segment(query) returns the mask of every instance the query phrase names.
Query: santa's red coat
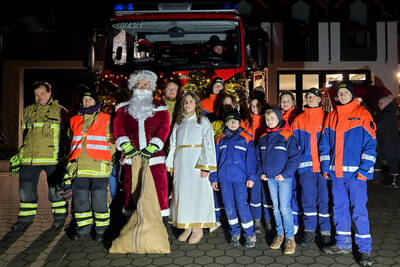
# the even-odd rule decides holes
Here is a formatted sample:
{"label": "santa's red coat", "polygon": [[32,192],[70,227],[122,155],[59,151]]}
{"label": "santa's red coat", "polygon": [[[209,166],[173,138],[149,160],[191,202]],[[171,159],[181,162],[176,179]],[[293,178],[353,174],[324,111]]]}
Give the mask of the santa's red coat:
{"label": "santa's red coat", "polygon": [[[166,171],[164,166],[165,160],[165,154],[162,149],[170,131],[170,126],[168,108],[163,102],[153,101],[154,111],[153,116],[143,120],[138,120],[132,117],[128,112],[128,106],[129,102],[122,103],[116,106],[116,113],[113,124],[113,130],[117,149],[122,151],[121,145],[128,141],[138,150],[145,148],[150,143],[154,144],[158,146],[158,152],[154,153],[149,160],[149,164],[154,180],[162,215],[165,216],[169,215],[168,202],[168,187]],[[131,160],[127,159],[124,163],[125,176],[124,181],[125,200],[124,205],[124,209],[132,209],[131,184]]]}

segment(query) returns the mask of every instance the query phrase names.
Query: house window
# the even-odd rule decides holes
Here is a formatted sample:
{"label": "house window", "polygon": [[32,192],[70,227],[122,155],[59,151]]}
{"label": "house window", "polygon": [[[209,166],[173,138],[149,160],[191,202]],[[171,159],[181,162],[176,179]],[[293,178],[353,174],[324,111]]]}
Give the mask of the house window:
{"label": "house window", "polygon": [[348,19],[343,19],[341,26],[341,60],[346,61],[362,61],[366,60],[371,61],[376,60],[377,56],[376,24],[375,20],[370,18],[368,6],[362,0],[357,0],[345,8],[348,8],[343,13],[348,15]]}

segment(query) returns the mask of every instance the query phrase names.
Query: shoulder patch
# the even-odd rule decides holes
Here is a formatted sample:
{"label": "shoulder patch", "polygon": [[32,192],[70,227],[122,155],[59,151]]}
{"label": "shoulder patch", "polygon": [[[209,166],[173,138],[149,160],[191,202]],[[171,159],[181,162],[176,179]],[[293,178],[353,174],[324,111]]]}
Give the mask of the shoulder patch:
{"label": "shoulder patch", "polygon": [[216,143],[217,144],[219,144],[220,140],[227,135],[223,134],[222,134],[217,138]]}
{"label": "shoulder patch", "polygon": [[248,141],[252,140],[252,138],[250,134],[245,131],[243,131],[239,134],[246,139],[246,142],[250,142]]}
{"label": "shoulder patch", "polygon": [[280,132],[280,136],[281,135],[286,139],[284,140],[288,140],[289,137],[293,135],[291,131],[287,130],[283,130]]}

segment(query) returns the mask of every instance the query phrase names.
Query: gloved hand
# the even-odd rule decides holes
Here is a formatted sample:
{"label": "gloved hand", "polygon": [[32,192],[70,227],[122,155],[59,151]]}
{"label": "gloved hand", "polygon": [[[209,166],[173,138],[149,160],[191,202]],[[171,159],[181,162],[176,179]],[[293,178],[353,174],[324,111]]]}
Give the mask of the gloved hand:
{"label": "gloved hand", "polygon": [[121,145],[121,147],[125,153],[126,158],[133,158],[135,156],[140,154],[140,151],[136,150],[136,148],[129,142],[125,142],[125,143]]}
{"label": "gloved hand", "polygon": [[148,162],[151,156],[159,149],[156,145],[149,143],[147,147],[146,147],[140,151],[140,155],[143,161]]}
{"label": "gloved hand", "polygon": [[77,177],[78,165],[77,161],[75,160],[71,160],[73,161],[69,161],[66,167],[66,175],[65,173],[64,179],[67,178],[73,179],[73,178]]}
{"label": "gloved hand", "polygon": [[57,185],[56,187],[59,192],[63,198],[67,201],[72,198],[72,189],[71,187],[72,183],[72,179],[67,176],[68,175],[67,173],[64,177],[64,179],[63,183]]}
{"label": "gloved hand", "polygon": [[17,154],[12,157],[11,156],[10,163],[10,170],[12,174],[13,175],[17,175],[19,174],[20,166],[21,165],[20,162],[19,155]]}

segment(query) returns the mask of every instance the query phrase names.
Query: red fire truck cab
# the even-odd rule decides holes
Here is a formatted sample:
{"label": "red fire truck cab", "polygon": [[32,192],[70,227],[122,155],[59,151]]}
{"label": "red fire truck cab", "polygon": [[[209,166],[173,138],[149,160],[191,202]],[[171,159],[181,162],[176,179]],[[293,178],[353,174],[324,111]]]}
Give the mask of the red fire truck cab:
{"label": "red fire truck cab", "polygon": [[[208,10],[196,9],[195,3],[159,3],[156,10],[149,10],[148,7],[142,8],[133,4],[116,5],[115,14],[107,31],[104,65],[103,70],[104,75],[118,77],[125,81],[130,74],[137,69],[150,69],[160,74],[173,73],[179,76],[183,85],[187,81],[189,71],[198,70],[209,73],[211,77],[218,76],[226,80],[239,72],[245,73],[245,52],[243,22],[233,4],[227,4],[214,6],[210,4]],[[213,46],[220,46],[221,54],[213,51]]]}

